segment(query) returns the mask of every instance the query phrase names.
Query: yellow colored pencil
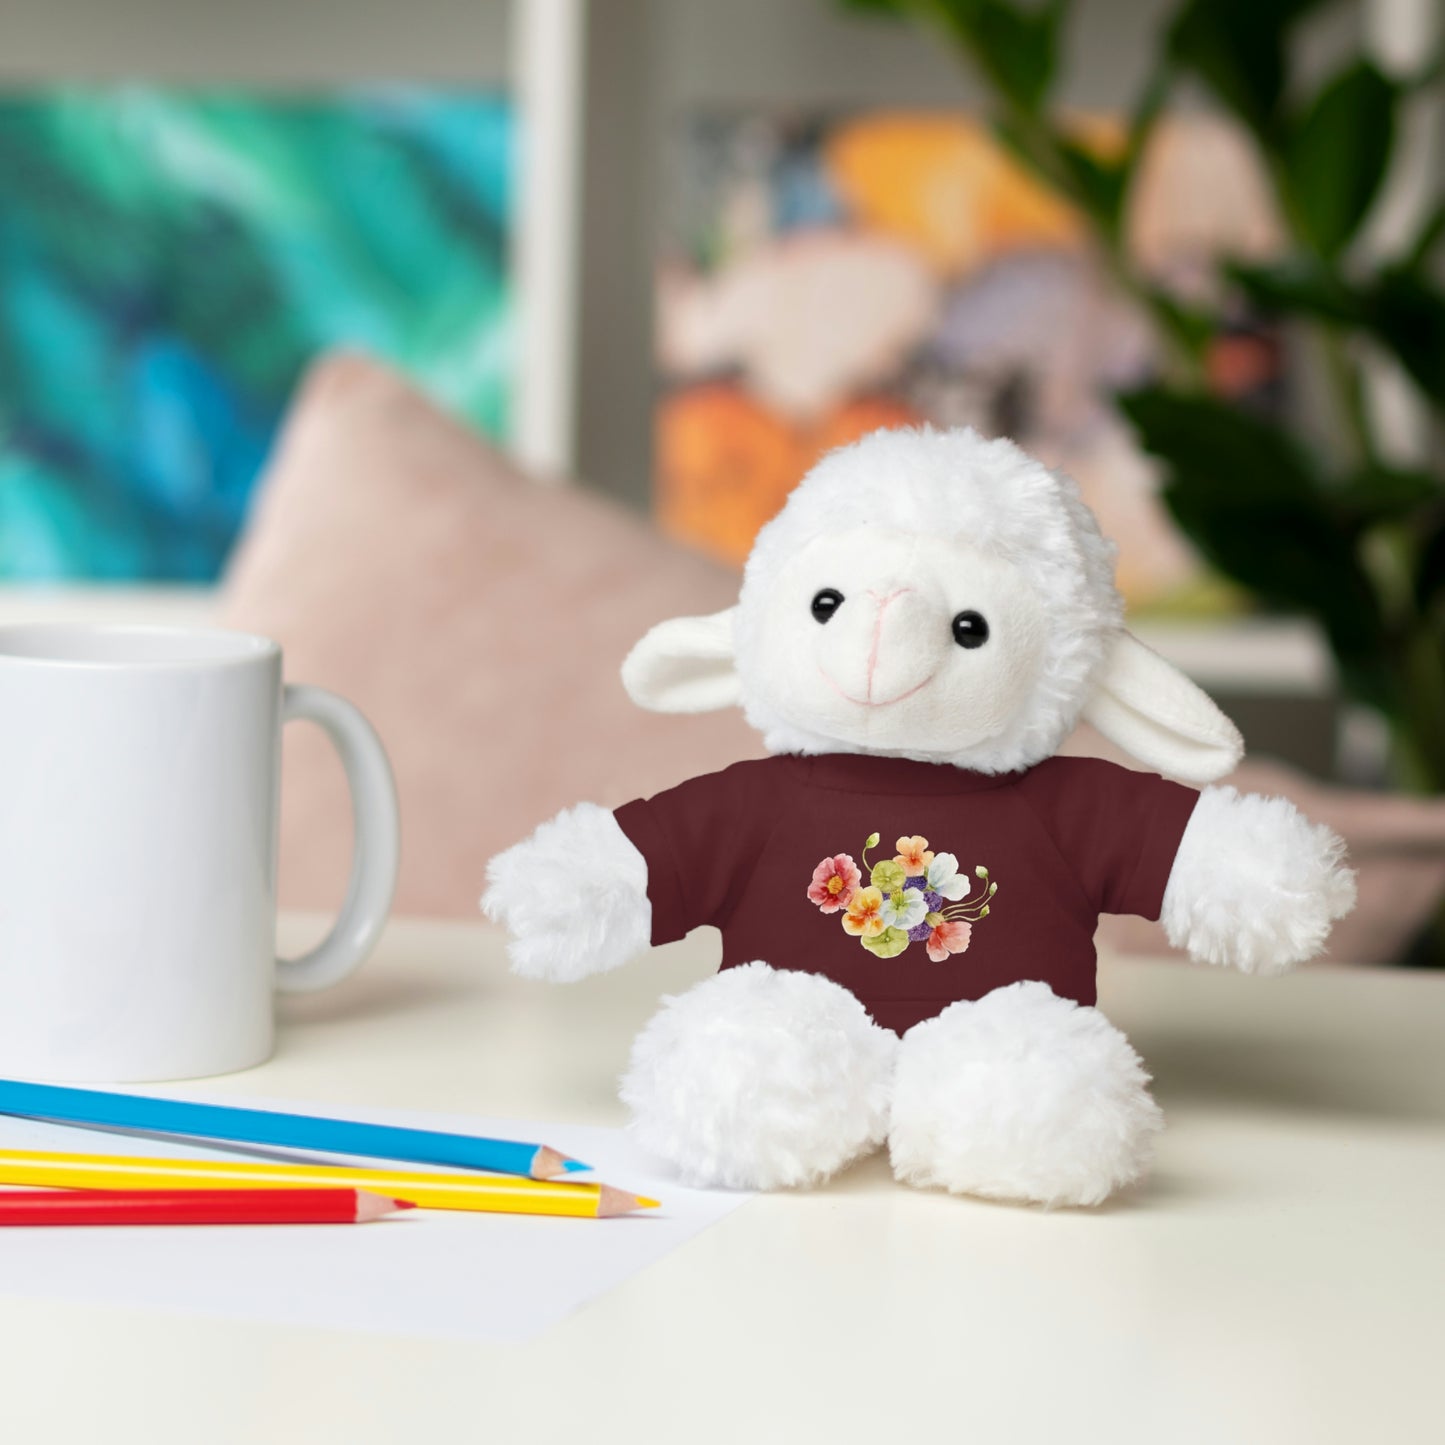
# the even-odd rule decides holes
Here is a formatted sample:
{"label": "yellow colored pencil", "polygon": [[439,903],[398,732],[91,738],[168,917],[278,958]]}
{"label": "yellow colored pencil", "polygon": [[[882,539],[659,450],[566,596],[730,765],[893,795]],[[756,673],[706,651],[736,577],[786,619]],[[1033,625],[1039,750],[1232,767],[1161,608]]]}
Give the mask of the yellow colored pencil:
{"label": "yellow colored pencil", "polygon": [[345,1187],[372,1191],[430,1209],[585,1217],[608,1217],[656,1207],[658,1202],[599,1183],[564,1183],[520,1177],[471,1174],[406,1172],[377,1168],[277,1164],[0,1150],[0,1184],[89,1189],[199,1189]]}

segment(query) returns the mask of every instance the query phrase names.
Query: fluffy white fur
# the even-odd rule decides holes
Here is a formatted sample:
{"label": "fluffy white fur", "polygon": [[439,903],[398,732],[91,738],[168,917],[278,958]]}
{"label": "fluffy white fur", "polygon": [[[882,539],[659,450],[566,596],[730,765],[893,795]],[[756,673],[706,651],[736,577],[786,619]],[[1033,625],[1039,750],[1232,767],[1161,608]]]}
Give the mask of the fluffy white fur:
{"label": "fluffy white fur", "polygon": [[1042,982],[1025,982],[999,989],[975,1003],[956,1003],[904,1035],[897,1061],[889,1147],[895,1175],[906,1183],[995,1199],[1058,1205],[1095,1205],[1146,1171],[1163,1117],[1147,1090],[1148,1076],[1126,1038],[1097,1011],[1059,998]]}
{"label": "fluffy white fur", "polygon": [[[651,935],[651,905],[647,895],[647,869],[643,857],[617,823],[612,811],[583,802],[542,824],[530,837],[491,859],[487,872],[488,886],[480,905],[487,917],[505,927],[510,936],[508,951],[514,973],[555,982],[570,982],[620,966],[647,949]],[[546,878],[567,877],[569,887],[562,892],[544,886]]]}
{"label": "fluffy white fur", "polygon": [[1232,787],[1205,787],[1183,835],[1166,890],[1161,917],[1170,941],[1200,961],[1233,966],[1248,974],[1278,974],[1323,951],[1333,921],[1349,912],[1355,901],[1355,875],[1343,865],[1344,843],[1327,827],[1309,822],[1287,799],[1240,794]]}
{"label": "fluffy white fur", "polygon": [[[1238,732],[1197,687],[1123,631],[1110,545],[1071,484],[1005,441],[927,429],[876,433],[821,460],[757,539],[735,609],[660,623],[632,651],[623,681],[640,705],[663,711],[705,710],[740,702],[772,752],[850,752],[909,757],[991,773],[1028,767],[1052,755],[1081,715],[1148,765],[1198,783],[1224,776],[1241,754]],[[1057,999],[1043,983],[1018,983],[917,1026],[900,1046],[837,984],[758,963],[726,972],[666,1005],[637,1040],[623,1088],[640,1140],[696,1183],[770,1188],[817,1183],[883,1138],[898,1061],[889,1144],[899,1179],[962,1193],[1058,1204],[1095,1204],[1145,1169],[1160,1119],[1135,1052],[1099,1013]],[[1199,958],[1270,973],[1317,952],[1355,894],[1338,839],[1281,801],[1207,789],[1190,822],[1164,898],[1168,935]],[[583,803],[491,862],[483,910],[510,931],[513,968],[530,976],[565,981],[619,966],[648,945],[651,919],[645,863],[608,811]],[[951,620],[966,609],[986,617],[990,639],[977,649],[953,642]],[[845,599],[821,626],[810,603],[826,587]],[[562,872],[573,886],[561,896],[540,882]]]}
{"label": "fluffy white fur", "polygon": [[[754,543],[737,607],[707,618],[678,618],[659,624],[635,647],[622,668],[624,683],[637,703],[656,711],[695,711],[741,703],[771,752],[855,752],[906,757],[994,772],[1027,767],[1051,755],[1081,716],[1149,765],[1194,782],[1215,780],[1236,763],[1242,747],[1233,726],[1194,684],[1121,630],[1122,604],[1112,582],[1114,546],[1103,539],[1072,482],[1035,462],[1007,440],[987,441],[969,429],[940,433],[928,429],[883,431],[829,454],[810,472]],[[952,640],[952,619],[967,610],[984,616],[990,636],[981,648],[963,649]],[[844,598],[826,625],[818,626],[809,604],[825,588]]]}
{"label": "fluffy white fur", "polygon": [[[926,428],[879,432],[823,458],[792,493],[779,514],[760,532],[746,566],[736,621],[737,662],[747,715],[772,752],[837,752],[836,729],[820,730],[808,715],[812,692],[799,694],[797,668],[780,657],[781,643],[816,626],[807,615],[807,601],[819,587],[836,586],[858,607],[867,591],[929,580],[933,630],[947,647],[952,613],[972,607],[1005,629],[1015,606],[1043,619],[1026,695],[988,735],[922,746],[913,740],[906,709],[893,709],[888,736],[876,732],[859,751],[882,752],[993,772],[1028,766],[1054,753],[1076,720],[1122,618],[1122,604],[1113,583],[1114,545],[1103,538],[1071,481],[1050,471],[1007,440],[987,440],[968,428],[939,433]],[[875,537],[885,531],[915,542],[954,542],[966,549],[961,568],[942,555],[896,555],[866,577],[836,577],[822,540],[857,531]],[[968,668],[988,653],[991,643],[973,654],[953,647],[952,668]],[[782,603],[799,626],[780,635]],[[977,577],[978,557],[991,558],[993,577]],[[985,607],[970,594],[984,581]],[[778,596],[784,575],[792,586]]]}
{"label": "fluffy white fur", "polygon": [[673,1164],[686,1183],[703,1186],[772,1189],[818,1183],[881,1143],[887,1131],[896,1036],[874,1024],[856,998],[837,984],[813,974],[774,969],[758,961],[727,970],[665,1003],[636,1040],[620,1094],[633,1113],[632,1129],[642,1146]]}

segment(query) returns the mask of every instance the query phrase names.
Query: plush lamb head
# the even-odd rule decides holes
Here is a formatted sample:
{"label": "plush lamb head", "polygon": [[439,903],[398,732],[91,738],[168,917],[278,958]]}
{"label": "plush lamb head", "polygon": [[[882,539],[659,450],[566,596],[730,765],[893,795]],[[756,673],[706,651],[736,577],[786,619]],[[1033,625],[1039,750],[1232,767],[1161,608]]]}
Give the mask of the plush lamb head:
{"label": "plush lamb head", "polygon": [[1081,716],[1139,760],[1177,778],[1206,783],[1232,770],[1242,753],[1239,732],[1202,691],[1122,629],[1122,603],[1113,583],[1114,546],[1103,538],[1071,482],[1037,463],[1007,440],[986,440],[970,430],[941,432],[882,431],[822,459],[760,534],[749,559],[738,607],[714,616],[671,620],[651,630],[623,664],[624,683],[639,705],[666,713],[702,711],[741,703],[770,751],[812,754],[845,751],[903,757],[994,773],[1026,768],[1054,754]]}
{"label": "plush lamb head", "polygon": [[1354,896],[1339,840],[1282,801],[1190,786],[1095,759],[1054,756],[1081,716],[1148,766],[1197,784],[1222,776],[1241,756],[1238,732],[1200,690],[1125,632],[1107,544],[1072,485],[1004,441],[926,430],[878,433],[819,462],[756,541],[734,610],[659,624],[625,660],[624,683],[642,706],[680,713],[741,704],[770,753],[611,811],[583,802],[492,861],[482,908],[508,930],[515,970],[559,982],[606,970],[704,924],[721,930],[722,971],[664,1006],[635,1042],[622,1090],[638,1139],[693,1183],[762,1188],[815,1184],[886,1141],[897,1178],[962,1194],[1055,1204],[1094,1204],[1144,1173],[1160,1117],[1131,1046],[1096,1009],[1094,935],[1101,912],[1161,917],[1170,940],[1200,960],[1275,973],[1317,953]]}

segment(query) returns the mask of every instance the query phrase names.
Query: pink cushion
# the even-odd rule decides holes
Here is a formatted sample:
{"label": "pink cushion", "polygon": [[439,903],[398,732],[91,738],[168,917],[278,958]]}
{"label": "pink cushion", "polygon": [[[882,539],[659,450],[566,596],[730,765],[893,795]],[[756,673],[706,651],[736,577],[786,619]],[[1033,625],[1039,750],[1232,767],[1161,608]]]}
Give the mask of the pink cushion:
{"label": "pink cushion", "polygon": [[[518,474],[500,455],[380,365],[356,356],[336,356],[319,363],[300,390],[249,530],[225,580],[224,624],[273,636],[285,647],[287,679],[326,686],[359,704],[385,740],[397,777],[404,828],[398,912],[474,917],[487,859],[559,809],[584,799],[612,806],[761,751],[738,713],[666,718],[639,711],[624,694],[617,670],[630,645],[653,623],[676,614],[714,612],[736,600],[737,576],[662,539],[630,513],[575,488],[541,485]],[[312,728],[287,729],[282,811],[281,896],[285,906],[333,908],[342,896],[350,852],[350,812],[339,764]]]}

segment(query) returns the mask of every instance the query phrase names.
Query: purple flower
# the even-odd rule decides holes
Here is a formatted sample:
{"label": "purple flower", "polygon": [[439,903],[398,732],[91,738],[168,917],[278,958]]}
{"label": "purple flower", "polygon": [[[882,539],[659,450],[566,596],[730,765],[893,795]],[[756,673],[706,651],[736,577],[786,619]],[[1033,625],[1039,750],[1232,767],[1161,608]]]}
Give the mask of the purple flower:
{"label": "purple flower", "polygon": [[[922,891],[930,912],[940,911],[944,905],[944,900],[941,894],[928,888],[926,876],[918,875],[906,878],[904,887]],[[913,941],[922,941],[927,938],[929,929],[926,925],[920,924],[909,930],[909,938]]]}
{"label": "purple flower", "polygon": [[908,930],[908,937],[910,941],[917,942],[924,941],[929,937],[933,926],[925,921]]}

